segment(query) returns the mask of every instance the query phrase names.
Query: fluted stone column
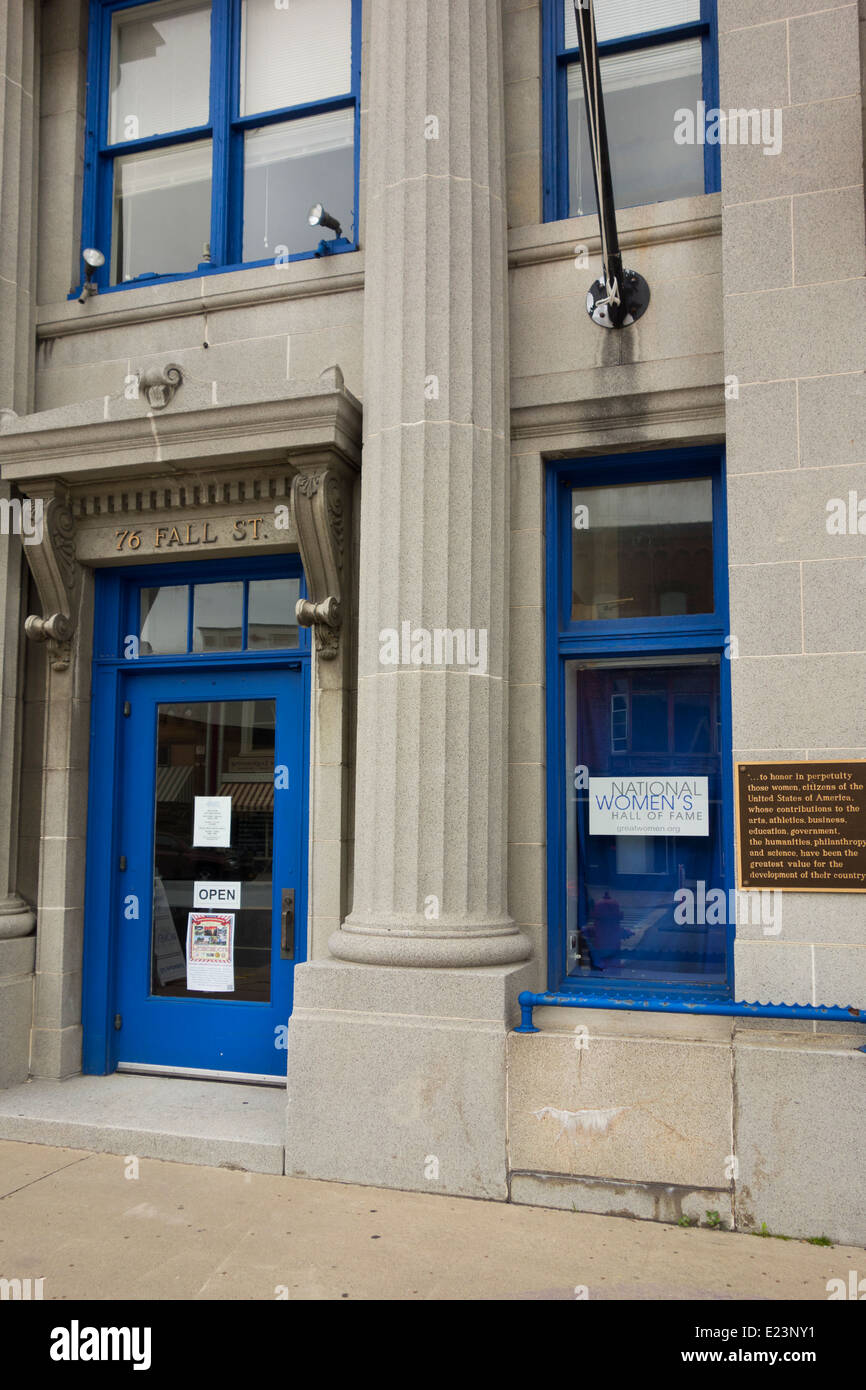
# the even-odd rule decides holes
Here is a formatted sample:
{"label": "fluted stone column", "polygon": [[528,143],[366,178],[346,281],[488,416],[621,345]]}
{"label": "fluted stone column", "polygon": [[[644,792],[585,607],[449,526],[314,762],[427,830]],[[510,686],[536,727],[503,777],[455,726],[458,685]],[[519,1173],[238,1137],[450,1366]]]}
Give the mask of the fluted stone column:
{"label": "fluted stone column", "polygon": [[[507,263],[499,0],[374,0],[370,31],[370,94],[367,124],[364,447],[362,485],[355,877],[353,911],[329,944],[334,956],[359,962],[421,966],[484,965],[523,960],[530,948],[508,915],[506,885],[508,423]],[[382,664],[389,631],[400,639],[399,665]],[[436,666],[436,630],[460,633],[450,654],[445,640]],[[477,665],[459,664],[461,639]],[[413,651],[425,664],[403,664]]]}
{"label": "fluted stone column", "polygon": [[[529,986],[528,945],[508,914],[506,883],[507,614],[509,377],[500,0],[367,0],[366,13],[364,144],[366,162],[364,436],[361,487],[358,715],[353,909],[328,943],[332,956],[297,968],[288,1052],[287,1174],[507,1199],[505,1045],[520,988]],[[467,650],[435,650],[436,631],[460,634]]]}
{"label": "fluted stone column", "polygon": [[[34,321],[33,294],[35,181],[34,177],[36,0],[6,0],[0,8],[0,284],[0,409],[24,413],[32,408]],[[35,944],[35,914],[15,889],[20,761],[20,674],[22,555],[20,537],[0,533],[0,835],[0,1087],[25,1079],[28,1073]],[[0,497],[9,499],[10,487],[0,482]]]}

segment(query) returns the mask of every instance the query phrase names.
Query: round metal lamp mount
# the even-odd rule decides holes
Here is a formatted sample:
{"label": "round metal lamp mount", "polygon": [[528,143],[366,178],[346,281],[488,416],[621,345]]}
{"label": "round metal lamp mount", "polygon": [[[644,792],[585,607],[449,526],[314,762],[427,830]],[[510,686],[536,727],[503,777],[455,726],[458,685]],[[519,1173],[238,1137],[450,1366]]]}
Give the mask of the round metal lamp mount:
{"label": "round metal lamp mount", "polygon": [[644,277],[636,272],[625,270],[623,274],[623,286],[620,304],[613,306],[604,277],[597,279],[587,293],[586,305],[588,314],[596,325],[606,328],[614,328],[628,326],[643,316],[650,304],[650,288]]}

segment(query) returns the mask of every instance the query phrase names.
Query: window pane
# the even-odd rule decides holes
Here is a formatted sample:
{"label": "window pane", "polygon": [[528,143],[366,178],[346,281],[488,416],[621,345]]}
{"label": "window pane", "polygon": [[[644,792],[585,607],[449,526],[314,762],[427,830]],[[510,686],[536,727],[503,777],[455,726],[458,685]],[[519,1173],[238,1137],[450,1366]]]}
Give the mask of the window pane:
{"label": "window pane", "polygon": [[244,115],[296,105],[348,93],[351,89],[351,0],[283,0],[278,8],[272,0],[243,0],[240,113]]}
{"label": "window pane", "polygon": [[[594,7],[598,42],[621,37],[636,35],[653,30],[700,20],[700,0],[595,0]],[[578,37],[574,5],[574,0],[563,0],[565,23],[565,47],[578,47]]]}
{"label": "window pane", "polygon": [[572,494],[572,621],[613,620],[714,612],[712,487],[710,479],[691,479],[684,481],[573,489]]}
{"label": "window pane", "polygon": [[251,649],[296,647],[298,643],[298,626],[295,614],[295,607],[300,595],[300,581],[296,579],[253,580],[249,584],[249,595],[247,647]]}
{"label": "window pane", "polygon": [[[718,657],[710,661],[648,662],[611,661],[588,668],[568,662],[566,677],[567,745],[567,961],[571,978],[720,984],[724,981],[728,906],[723,846]],[[693,909],[690,922],[684,908],[690,898]]]}
{"label": "window pane", "polygon": [[210,6],[197,0],[186,3],[164,3],[141,6],[115,13],[112,19],[110,116],[109,143],[131,140],[207,124],[209,115]]}
{"label": "window pane", "polygon": [[[618,207],[632,207],[704,193],[703,146],[674,143],[675,112],[682,107],[695,113],[702,94],[701,42],[697,39],[602,59],[601,68],[615,202]],[[568,66],[569,216],[596,213],[596,205],[581,72],[578,62]]]}
{"label": "window pane", "polygon": [[211,180],[211,142],[197,142],[169,149],[123,156],[115,160],[114,185],[113,262],[112,281],[129,280],[142,275],[194,271],[202,258],[204,249],[210,238]]}
{"label": "window pane", "polygon": [[188,631],[188,587],[184,585],[145,588],[140,591],[140,655],[185,653],[187,649]]}
{"label": "window pane", "polygon": [[344,235],[352,239],[354,216],[354,110],[348,109],[248,131],[245,138],[244,228],[243,261],[271,259],[278,247],[288,248],[288,254],[314,250],[323,236],[323,228],[309,226],[308,213],[313,204],[320,203],[341,222]]}
{"label": "window pane", "polygon": [[196,585],[194,589],[193,626],[193,650],[199,652],[241,650],[242,641],[243,582],[231,582]]}

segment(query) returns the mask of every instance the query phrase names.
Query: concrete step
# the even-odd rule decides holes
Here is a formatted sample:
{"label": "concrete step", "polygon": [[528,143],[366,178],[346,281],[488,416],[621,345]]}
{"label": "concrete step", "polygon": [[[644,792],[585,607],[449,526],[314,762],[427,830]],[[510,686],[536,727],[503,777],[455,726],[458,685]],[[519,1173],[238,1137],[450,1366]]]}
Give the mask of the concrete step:
{"label": "concrete step", "polygon": [[62,1081],[31,1081],[0,1093],[0,1139],[13,1140],[271,1174],[284,1173],[286,1094],[282,1088],[233,1083],[117,1073],[106,1077],[78,1076]]}

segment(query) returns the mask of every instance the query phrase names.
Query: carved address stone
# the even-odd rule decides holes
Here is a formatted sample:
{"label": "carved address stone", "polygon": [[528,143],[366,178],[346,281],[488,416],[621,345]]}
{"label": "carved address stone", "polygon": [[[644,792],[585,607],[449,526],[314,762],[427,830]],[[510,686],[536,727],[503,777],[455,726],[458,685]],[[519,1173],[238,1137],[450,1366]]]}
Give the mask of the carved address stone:
{"label": "carved address stone", "polygon": [[299,473],[292,484],[292,504],[301,555],[310,597],[295,605],[299,624],[314,628],[318,655],[324,660],[333,660],[338,652],[345,584],[346,538],[350,504],[349,492],[342,478],[335,469],[326,468],[318,471]]}

